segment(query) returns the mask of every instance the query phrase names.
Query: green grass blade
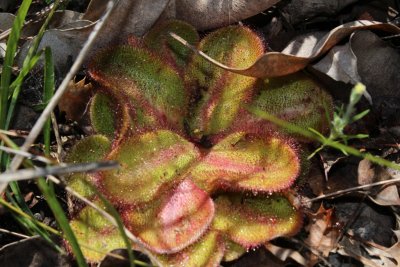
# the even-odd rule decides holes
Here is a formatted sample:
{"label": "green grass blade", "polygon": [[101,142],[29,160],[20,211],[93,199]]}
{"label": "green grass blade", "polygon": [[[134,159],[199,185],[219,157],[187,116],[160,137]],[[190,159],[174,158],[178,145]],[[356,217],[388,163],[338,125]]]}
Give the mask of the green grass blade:
{"label": "green grass blade", "polygon": [[53,16],[58,6],[60,1],[57,0],[54,5],[40,29],[33,42],[31,47],[30,47],[26,56],[23,62],[23,65],[20,72],[14,82],[9,86],[8,95],[12,95],[10,106],[7,113],[7,119],[4,126],[4,130],[8,128],[13,114],[14,108],[20,92],[23,80],[29,72],[36,64],[40,56],[41,52],[38,53],[38,48],[46,29],[48,24]]}
{"label": "green grass blade", "polygon": [[315,140],[319,142],[325,146],[327,146],[343,151],[348,154],[362,158],[368,159],[368,160],[379,165],[388,167],[393,169],[400,170],[400,165],[369,153],[363,153],[356,149],[333,140],[326,138],[322,138],[318,135],[308,130],[306,130],[293,124],[286,121],[280,119],[268,113],[256,108],[250,107],[246,107],[250,112],[259,117],[269,121],[279,126],[289,130],[294,133],[300,134],[307,138]]}
{"label": "green grass blade", "polygon": [[49,186],[46,182],[44,178],[40,177],[38,180],[38,186],[43,194],[49,206],[53,213],[58,224],[62,230],[66,238],[69,242],[76,259],[78,266],[82,267],[86,267],[88,266],[84,257],[81,249],[77,241],[76,237],[71,228],[68,220],[64,212],[55,195],[53,188]]}
{"label": "green grass blade", "polygon": [[352,121],[353,122],[357,121],[361,119],[368,114],[370,110],[368,110],[368,109],[358,114],[353,116]]}
{"label": "green grass blade", "polygon": [[[7,207],[17,214],[13,217],[31,234],[35,234],[39,235],[47,241],[59,252],[64,252],[59,246],[55,244],[51,238],[51,234],[55,234],[60,235],[58,232],[44,224],[34,218],[32,212],[26,204],[20,192],[19,186],[17,182],[13,182],[15,183],[10,183],[10,187],[13,192],[13,196],[7,191],[6,190],[7,198],[11,203],[11,207],[15,206],[12,210],[9,205]],[[6,136],[2,135],[3,141],[10,147],[14,149],[18,150],[19,148],[13,141]],[[24,160],[24,167],[34,167],[30,160]],[[14,199],[14,195],[16,199]],[[7,154],[4,155],[8,156]]]}
{"label": "green grass blade", "polygon": [[[12,94],[10,104],[7,112],[7,116],[4,129],[8,129],[10,124],[17,101],[19,94],[20,93],[23,79],[25,76],[19,75],[17,78],[10,87],[10,88],[13,86]],[[40,59],[41,53],[40,53],[31,59],[29,67],[28,68],[24,68],[20,73],[26,73],[25,75],[31,70],[38,61]]]}
{"label": "green grass blade", "polygon": [[[46,47],[45,52],[45,58],[44,79],[44,83],[43,102],[47,104],[53,95],[54,91],[54,68],[52,52],[50,47]],[[51,123],[51,119],[49,118],[45,124],[43,130],[45,150],[45,155],[48,156],[50,155],[50,143]]]}
{"label": "green grass blade", "polygon": [[0,199],[0,204],[2,205],[19,216],[22,217],[26,218],[30,220],[35,220],[35,221],[41,228],[45,229],[49,232],[56,235],[60,235],[60,233],[56,230],[47,225],[36,220],[25,213],[19,208],[15,206],[14,206],[5,200],[1,198]]}
{"label": "green grass blade", "polygon": [[34,55],[36,54],[41,41],[47,27],[54,14],[58,7],[60,3],[60,0],[56,0],[53,7],[50,11],[49,13],[36,36],[34,41],[32,45],[28,51],[26,58],[24,60],[22,69],[25,68],[25,65],[29,65],[29,62]]}
{"label": "green grass blade", "polygon": [[59,252],[64,252],[61,248],[53,242],[49,233],[59,235],[61,234],[49,226],[35,219],[34,217],[20,209],[15,201],[7,194],[8,199],[12,202],[10,203],[0,198],[0,204],[1,204],[8,209],[13,212],[13,216],[16,221],[25,228],[26,232],[31,235],[39,235],[50,244]]}
{"label": "green grass blade", "polygon": [[7,47],[1,76],[0,89],[0,128],[4,129],[6,116],[6,112],[8,108],[9,85],[11,80],[12,68],[14,62],[16,50],[22,27],[23,27],[26,15],[31,4],[32,0],[24,0],[21,5],[14,20],[11,32],[9,38],[7,42]]}

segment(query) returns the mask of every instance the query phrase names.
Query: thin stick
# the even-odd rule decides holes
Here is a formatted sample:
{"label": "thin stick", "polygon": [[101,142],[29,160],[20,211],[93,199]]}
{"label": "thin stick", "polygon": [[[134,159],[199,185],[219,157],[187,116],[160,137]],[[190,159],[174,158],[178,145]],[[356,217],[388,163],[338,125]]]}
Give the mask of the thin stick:
{"label": "thin stick", "polygon": [[223,64],[217,61],[203,52],[199,50],[195,47],[189,43],[184,39],[176,34],[172,32],[169,32],[169,35],[185,46],[190,49],[195,53],[200,55],[217,66],[223,69],[225,69],[228,67]]}
{"label": "thin stick", "polygon": [[54,162],[45,157],[37,155],[31,154],[31,153],[18,150],[9,147],[1,146],[0,145],[0,150],[11,154],[19,155],[32,160],[36,160],[47,164],[53,164]]}
{"label": "thin stick", "polygon": [[[57,105],[65,91],[67,90],[69,81],[73,79],[74,76],[78,71],[85,57],[92,46],[100,30],[109,16],[114,6],[113,1],[109,1],[104,15],[100,18],[98,22],[94,28],[76,59],[70,70],[58,88],[53,97],[44,110],[30,132],[21,148],[21,151],[28,151],[29,147],[34,143],[37,137],[41,132],[44,125],[49,117],[51,113]],[[16,171],[19,167],[23,161],[24,157],[16,155],[10,164],[10,171]],[[0,194],[7,188],[7,183],[0,183]]]}
{"label": "thin stick", "polygon": [[12,235],[25,239],[30,238],[30,236],[29,236],[19,233],[11,231],[1,228],[0,227],[0,232]]}
{"label": "thin stick", "polygon": [[[35,13],[34,16],[37,18],[35,19],[31,19],[23,23],[25,28],[27,25],[35,23],[41,20],[45,17],[47,16],[51,9],[53,9],[54,5],[54,3],[51,4],[40,11]],[[0,36],[0,41],[8,37],[11,32],[11,28],[9,28],[1,33]],[[64,2],[64,0],[60,0],[59,2],[60,4]]]}
{"label": "thin stick", "polygon": [[369,184],[359,186],[346,189],[337,191],[335,192],[319,196],[315,198],[307,200],[305,200],[306,203],[311,202],[315,202],[315,201],[340,195],[359,190],[376,186],[394,183],[400,182],[400,177],[392,179],[381,181]]}
{"label": "thin stick", "polygon": [[0,180],[5,182],[5,183],[36,178],[49,175],[60,175],[73,173],[88,172],[107,170],[118,168],[118,163],[114,161],[106,161],[104,162],[81,163],[77,164],[70,164],[63,166],[54,166],[42,168],[32,169],[24,169],[16,171],[0,174]]}
{"label": "thin stick", "polygon": [[10,136],[24,138],[29,134],[29,132],[23,131],[17,130],[19,131],[11,130],[6,130],[0,129],[0,133],[5,135]]}
{"label": "thin stick", "polygon": [[60,158],[62,155],[63,150],[62,145],[62,141],[60,136],[59,129],[56,118],[53,112],[51,114],[51,120],[55,137],[56,138],[57,148],[57,156]]}

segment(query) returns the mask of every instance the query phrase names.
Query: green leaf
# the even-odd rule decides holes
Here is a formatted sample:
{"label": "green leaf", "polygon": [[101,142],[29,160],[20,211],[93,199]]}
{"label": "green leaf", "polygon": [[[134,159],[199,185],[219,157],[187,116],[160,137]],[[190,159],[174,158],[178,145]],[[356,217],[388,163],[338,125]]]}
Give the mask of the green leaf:
{"label": "green leaf", "polygon": [[[90,206],[87,206],[81,210],[78,214],[74,216],[70,222],[71,227],[77,238],[86,259],[90,262],[98,262],[104,258],[105,254],[115,249],[125,247],[124,241],[117,228],[104,218],[100,213]],[[98,200],[94,203],[105,209],[101,201]]]}
{"label": "green leaf", "polygon": [[92,99],[90,107],[90,118],[92,126],[94,130],[97,134],[101,134],[106,136],[111,139],[114,137],[114,134],[116,122],[116,115],[114,111],[115,109],[112,104],[112,100],[104,93],[98,92]]}
{"label": "green leaf", "polygon": [[[111,148],[111,144],[110,140],[106,137],[102,135],[93,135],[82,140],[77,143],[72,149],[67,156],[65,161],[71,163],[84,163],[102,160],[107,154]],[[89,187],[88,187],[84,181],[87,181],[93,184],[95,181],[92,175],[83,173],[79,173],[77,174],[73,174],[65,179],[67,184],[75,191],[81,195],[88,198],[93,196],[94,194],[93,190]]]}

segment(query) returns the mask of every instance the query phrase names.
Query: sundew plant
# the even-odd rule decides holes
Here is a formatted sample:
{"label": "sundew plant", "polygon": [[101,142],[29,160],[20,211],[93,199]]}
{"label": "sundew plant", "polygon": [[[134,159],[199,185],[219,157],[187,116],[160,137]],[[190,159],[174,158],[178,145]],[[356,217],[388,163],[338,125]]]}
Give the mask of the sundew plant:
{"label": "sundew plant", "polygon": [[[218,266],[220,262],[234,260],[251,248],[260,246],[277,237],[295,235],[303,223],[301,211],[295,204],[293,186],[302,170],[301,143],[310,141],[278,128],[247,111],[246,106],[263,110],[302,128],[312,128],[320,132],[327,131],[332,104],[331,98],[318,84],[302,73],[264,80],[232,73],[218,68],[171,38],[168,32],[174,32],[205,53],[224,64],[242,68],[249,66],[264,53],[263,41],[251,29],[241,26],[229,26],[210,33],[201,39],[193,27],[181,21],[168,21],[155,27],[143,38],[131,38],[123,45],[111,47],[101,51],[92,59],[88,72],[95,89],[88,111],[93,134],[78,142],[67,156],[67,162],[88,162],[96,160],[114,160],[119,162],[120,169],[90,174],[78,174],[68,177],[68,183],[75,191],[103,207],[98,192],[110,201],[118,212],[124,225],[137,239],[132,248],[145,251],[156,264],[171,266]],[[94,209],[74,199],[71,206],[70,223],[89,262],[99,262],[106,252],[125,246],[118,229]]]}

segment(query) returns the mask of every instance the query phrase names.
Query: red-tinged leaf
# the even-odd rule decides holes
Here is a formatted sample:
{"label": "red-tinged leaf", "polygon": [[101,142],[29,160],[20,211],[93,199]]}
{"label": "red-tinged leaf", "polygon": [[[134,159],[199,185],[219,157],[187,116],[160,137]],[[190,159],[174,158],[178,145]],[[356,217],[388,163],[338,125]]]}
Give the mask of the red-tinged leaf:
{"label": "red-tinged leaf", "polygon": [[117,160],[120,164],[121,169],[103,172],[99,175],[99,184],[101,189],[109,199],[117,203],[133,205],[150,201],[157,197],[159,198],[164,192],[183,179],[183,175],[194,161],[195,162],[200,156],[197,148],[192,144],[176,134],[166,130],[160,130],[126,138],[107,156],[107,160]]}
{"label": "red-tinged leaf", "polygon": [[199,186],[210,192],[217,190],[229,190],[237,191],[250,190],[254,192],[273,192],[285,189],[291,186],[299,174],[300,168],[299,159],[295,150],[288,142],[277,137],[270,136],[264,137],[246,134],[245,132],[238,132],[230,135],[215,145],[211,150],[202,160],[190,173],[191,177]]}
{"label": "red-tinged leaf", "polygon": [[[103,217],[100,213],[90,206],[84,208],[70,221],[70,225],[77,238],[85,257],[90,262],[99,262],[106,254],[112,250],[125,247],[125,244],[118,229]],[[100,201],[94,202],[100,206]]]}
{"label": "red-tinged leaf", "polygon": [[[195,104],[189,119],[190,134],[200,139],[204,135],[215,134],[227,129],[235,119],[239,111],[240,105],[249,101],[253,93],[253,89],[256,82],[255,78],[247,77],[226,71],[214,66],[207,61],[197,55],[195,55],[189,65],[185,77],[190,89],[194,95],[193,100]],[[204,38],[199,44],[199,48],[216,58],[229,64],[242,66],[244,67],[253,63],[263,52],[264,48],[261,40],[256,34],[246,27],[232,26],[217,30]]]}
{"label": "red-tinged leaf", "polygon": [[197,241],[208,228],[214,216],[214,204],[212,200],[206,192],[199,188],[191,180],[184,180],[169,194],[164,195],[163,199],[155,199],[147,205],[142,207],[125,207],[122,212],[122,216],[126,226],[151,250],[157,253],[174,253],[179,251]]}
{"label": "red-tinged leaf", "polygon": [[302,221],[302,215],[291,204],[287,198],[282,195],[273,194],[266,196],[224,195],[219,197],[215,200],[216,210],[215,218],[213,224],[213,228],[220,231],[233,241],[247,248],[257,246],[277,237],[282,236],[294,235],[300,228]]}
{"label": "red-tinged leaf", "polygon": [[[72,149],[69,153],[65,160],[66,162],[73,163],[84,163],[103,160],[111,148],[111,144],[110,140],[106,137],[102,135],[93,135],[78,142]],[[88,197],[93,196],[94,192],[87,186],[86,182],[94,183],[95,181],[93,177],[89,174],[81,173],[77,173],[70,176],[66,178],[66,181],[69,187],[70,187],[76,192],[83,196]]]}
{"label": "red-tinged leaf", "polygon": [[177,20],[167,20],[157,25],[150,30],[144,37],[144,42],[148,48],[158,54],[169,62],[173,62],[173,64],[181,70],[186,66],[187,62],[189,62],[189,58],[192,53],[192,51],[174,39],[168,34],[171,32],[177,34],[183,38],[187,41],[192,45],[196,45],[199,41],[199,36],[196,30],[189,24],[185,22]]}
{"label": "red-tinged leaf", "polygon": [[164,266],[181,266],[204,267],[213,267],[220,266],[220,262],[224,254],[225,246],[220,234],[218,232],[210,230],[200,239],[194,244],[175,254],[154,255]]}
{"label": "red-tinged leaf", "polygon": [[161,125],[175,127],[179,129],[183,129],[183,117],[185,116],[187,107],[187,94],[181,78],[175,69],[147,50],[139,46],[121,46],[106,50],[99,54],[94,61],[89,71],[91,77],[103,86],[109,89],[113,95],[125,96],[135,109],[139,124],[146,126],[157,126]]}
{"label": "red-tinged leaf", "polygon": [[[320,132],[325,133],[329,128],[330,118],[333,111],[333,105],[331,96],[318,84],[309,77],[301,73],[278,78],[273,78],[264,81],[259,92],[250,105],[253,108],[261,110],[305,129],[312,128]],[[290,129],[279,128],[272,123],[262,119],[246,111],[244,111],[239,118],[236,119],[232,128],[248,132],[257,132],[262,133],[277,129],[286,133],[290,133]],[[295,137],[304,141],[311,141],[295,134]]]}
{"label": "red-tinged leaf", "polygon": [[350,22],[337,27],[332,30],[318,41],[316,46],[306,47],[296,47],[296,45],[287,48],[282,52],[268,52],[261,56],[250,66],[244,67],[237,64],[227,64],[217,57],[200,47],[201,50],[212,58],[207,60],[223,69],[239,74],[258,78],[275,77],[283,76],[297,72],[306,67],[309,63],[318,58],[325,53],[344,38],[348,36],[352,33],[359,30],[380,30],[395,33],[400,33],[400,28],[392,24],[378,22],[376,21],[360,20],[358,21]]}

